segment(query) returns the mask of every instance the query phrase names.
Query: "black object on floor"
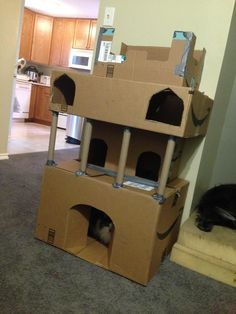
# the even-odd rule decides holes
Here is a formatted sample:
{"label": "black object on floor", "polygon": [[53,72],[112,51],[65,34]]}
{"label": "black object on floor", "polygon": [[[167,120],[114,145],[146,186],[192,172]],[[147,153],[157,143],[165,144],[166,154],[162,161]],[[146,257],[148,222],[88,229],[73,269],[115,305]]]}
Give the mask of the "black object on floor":
{"label": "black object on floor", "polygon": [[203,194],[201,198],[197,207],[197,213],[196,224],[199,229],[206,232],[210,232],[214,225],[218,225],[233,229],[236,229],[236,184],[223,184],[211,188]]}
{"label": "black object on floor", "polygon": [[80,145],[81,141],[72,137],[68,136],[66,136],[66,142],[71,144]]}

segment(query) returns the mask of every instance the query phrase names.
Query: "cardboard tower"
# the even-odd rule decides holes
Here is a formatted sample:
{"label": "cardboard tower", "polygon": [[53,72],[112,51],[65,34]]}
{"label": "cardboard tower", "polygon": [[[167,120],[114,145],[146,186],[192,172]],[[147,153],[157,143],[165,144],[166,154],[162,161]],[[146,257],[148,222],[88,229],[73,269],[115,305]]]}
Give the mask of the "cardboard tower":
{"label": "cardboard tower", "polygon": [[[205,51],[194,51],[195,37],[193,33],[175,31],[171,48],[130,46],[122,44],[121,53],[126,56],[126,61],[120,64],[96,62],[92,75],[85,75],[70,71],[54,71],[52,77],[52,95],[49,107],[53,114],[47,165],[44,171],[40,203],[37,219],[36,234],[37,238],[95,264],[117,273],[144,285],[154,276],[163,258],[171,249],[176,240],[189,182],[178,178],[178,168],[183,148],[183,139],[206,134],[210,113],[213,102],[205,95],[198,91],[204,59]],[[56,164],[54,160],[54,152],[58,115],[59,111],[85,118],[80,150],[77,160],[66,161]],[[111,242],[107,246],[88,236],[91,207],[101,210],[111,218],[114,228]]]}

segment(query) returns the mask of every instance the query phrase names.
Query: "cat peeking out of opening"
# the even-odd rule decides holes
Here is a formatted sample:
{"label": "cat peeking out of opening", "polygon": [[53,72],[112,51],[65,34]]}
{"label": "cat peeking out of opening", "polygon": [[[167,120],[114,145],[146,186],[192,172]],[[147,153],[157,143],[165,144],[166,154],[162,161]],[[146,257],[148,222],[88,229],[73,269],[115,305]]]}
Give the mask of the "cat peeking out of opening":
{"label": "cat peeking out of opening", "polygon": [[210,232],[214,225],[218,225],[227,227],[232,229],[236,229],[236,184],[224,184],[212,188],[207,191],[201,198],[199,203],[197,207],[197,213],[196,224],[199,229],[206,232]]}
{"label": "cat peeking out of opening", "polygon": [[93,207],[91,207],[90,220],[89,225],[88,236],[94,238],[100,242],[106,245],[110,243],[112,237],[112,233],[114,229],[114,226],[111,219],[103,212]]}

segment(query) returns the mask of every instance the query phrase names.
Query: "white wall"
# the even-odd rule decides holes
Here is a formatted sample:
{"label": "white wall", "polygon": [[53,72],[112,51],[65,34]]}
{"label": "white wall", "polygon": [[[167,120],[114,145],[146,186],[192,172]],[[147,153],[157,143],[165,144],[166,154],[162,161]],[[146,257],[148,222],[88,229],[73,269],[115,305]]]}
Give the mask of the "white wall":
{"label": "white wall", "polygon": [[236,148],[235,143],[235,139],[236,125],[234,119],[236,115],[235,96],[236,98],[236,85],[235,81],[236,67],[235,59],[236,53],[235,37],[236,29],[236,6],[235,6],[224,57],[216,92],[215,99],[214,110],[211,118],[211,122],[208,131],[197,182],[197,188],[195,192],[195,199],[208,188],[217,184],[232,182],[236,182],[235,155]]}
{"label": "white wall", "polygon": [[[172,35],[175,30],[180,30],[193,31],[197,37],[196,49],[206,48],[206,52],[205,64],[200,89],[214,99],[223,61],[229,31],[235,0],[230,0],[224,1],[218,0],[200,1],[190,0],[175,1],[173,0],[157,0],[139,1],[131,0],[127,1],[121,0],[117,1],[113,0],[101,0],[98,25],[103,25],[103,20],[105,7],[116,7],[114,25],[116,29],[114,38],[113,51],[119,52],[121,42],[136,45],[145,45],[170,46]],[[197,184],[199,190],[200,187],[198,180],[202,156],[205,144],[205,139],[201,138],[188,140],[181,166],[181,171],[180,176],[190,181],[190,185],[183,217],[183,221],[187,218],[193,206],[193,198]],[[217,122],[219,132],[221,133],[224,120],[224,113],[220,116],[217,109],[216,114],[214,118]],[[208,145],[207,150],[217,151],[218,144],[219,140],[214,138],[214,129],[211,141]],[[204,172],[205,176],[209,178],[212,174],[212,168],[205,167]],[[228,95],[217,95],[225,99],[227,108],[228,102]],[[220,106],[220,104],[216,99],[215,106]]]}
{"label": "white wall", "polygon": [[0,37],[0,69],[0,123],[0,159],[4,159],[8,157],[7,153],[8,131],[9,131],[10,119],[11,103],[13,88],[13,78],[15,71],[15,67],[17,55],[17,50],[19,45],[18,41],[21,18],[24,0],[0,0],[0,24],[1,28]]}
{"label": "white wall", "polygon": [[[104,12],[106,6],[112,6],[116,8],[114,23],[116,29],[113,47],[115,52],[119,52],[121,41],[131,44],[166,46],[170,46],[172,39],[173,32],[176,30],[182,30],[193,31],[197,37],[196,49],[201,49],[205,47],[207,51],[201,86],[202,90],[207,92],[209,96],[214,97],[215,92],[222,62],[234,4],[235,0],[220,1],[222,0],[211,0],[207,1],[203,0],[196,1],[192,0],[182,0],[181,2],[172,0],[154,0],[142,1],[128,0],[130,1],[121,0],[117,1],[113,0],[101,0],[99,16],[99,22],[102,23]],[[209,79],[209,74],[210,72],[211,78]]]}
{"label": "white wall", "polygon": [[211,185],[223,183],[236,183],[236,169],[235,165],[236,147],[236,101],[236,61],[235,63],[236,53],[235,35],[236,33],[236,4],[235,7],[229,36],[223,65],[222,70],[222,74],[220,78],[219,85],[216,93],[222,94],[226,94],[229,98],[228,107],[223,98],[220,105],[227,110],[224,122],[224,128],[221,137],[214,168],[213,173],[210,184]]}
{"label": "white wall", "polygon": [[225,126],[222,133],[215,163],[213,171],[213,174],[211,178],[210,185],[212,186],[216,184],[229,183],[236,183],[236,123],[236,77],[234,80],[233,88],[230,99],[228,108],[225,119]]}

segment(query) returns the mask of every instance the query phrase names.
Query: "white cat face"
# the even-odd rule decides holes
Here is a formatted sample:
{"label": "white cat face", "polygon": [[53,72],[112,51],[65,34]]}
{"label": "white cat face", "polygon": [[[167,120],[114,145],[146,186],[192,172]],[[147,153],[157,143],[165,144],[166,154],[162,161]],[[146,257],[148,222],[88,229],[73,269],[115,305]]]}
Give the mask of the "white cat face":
{"label": "white cat face", "polygon": [[108,221],[101,218],[98,218],[94,227],[93,230],[94,235],[97,240],[106,245],[107,245],[110,243],[112,236],[112,234],[114,227],[113,223]]}
{"label": "white cat face", "polygon": [[111,232],[112,226],[111,227],[109,223],[109,226],[105,226],[100,229],[99,233],[99,237],[102,243],[107,244],[109,244],[111,240],[111,234],[112,236]]}

